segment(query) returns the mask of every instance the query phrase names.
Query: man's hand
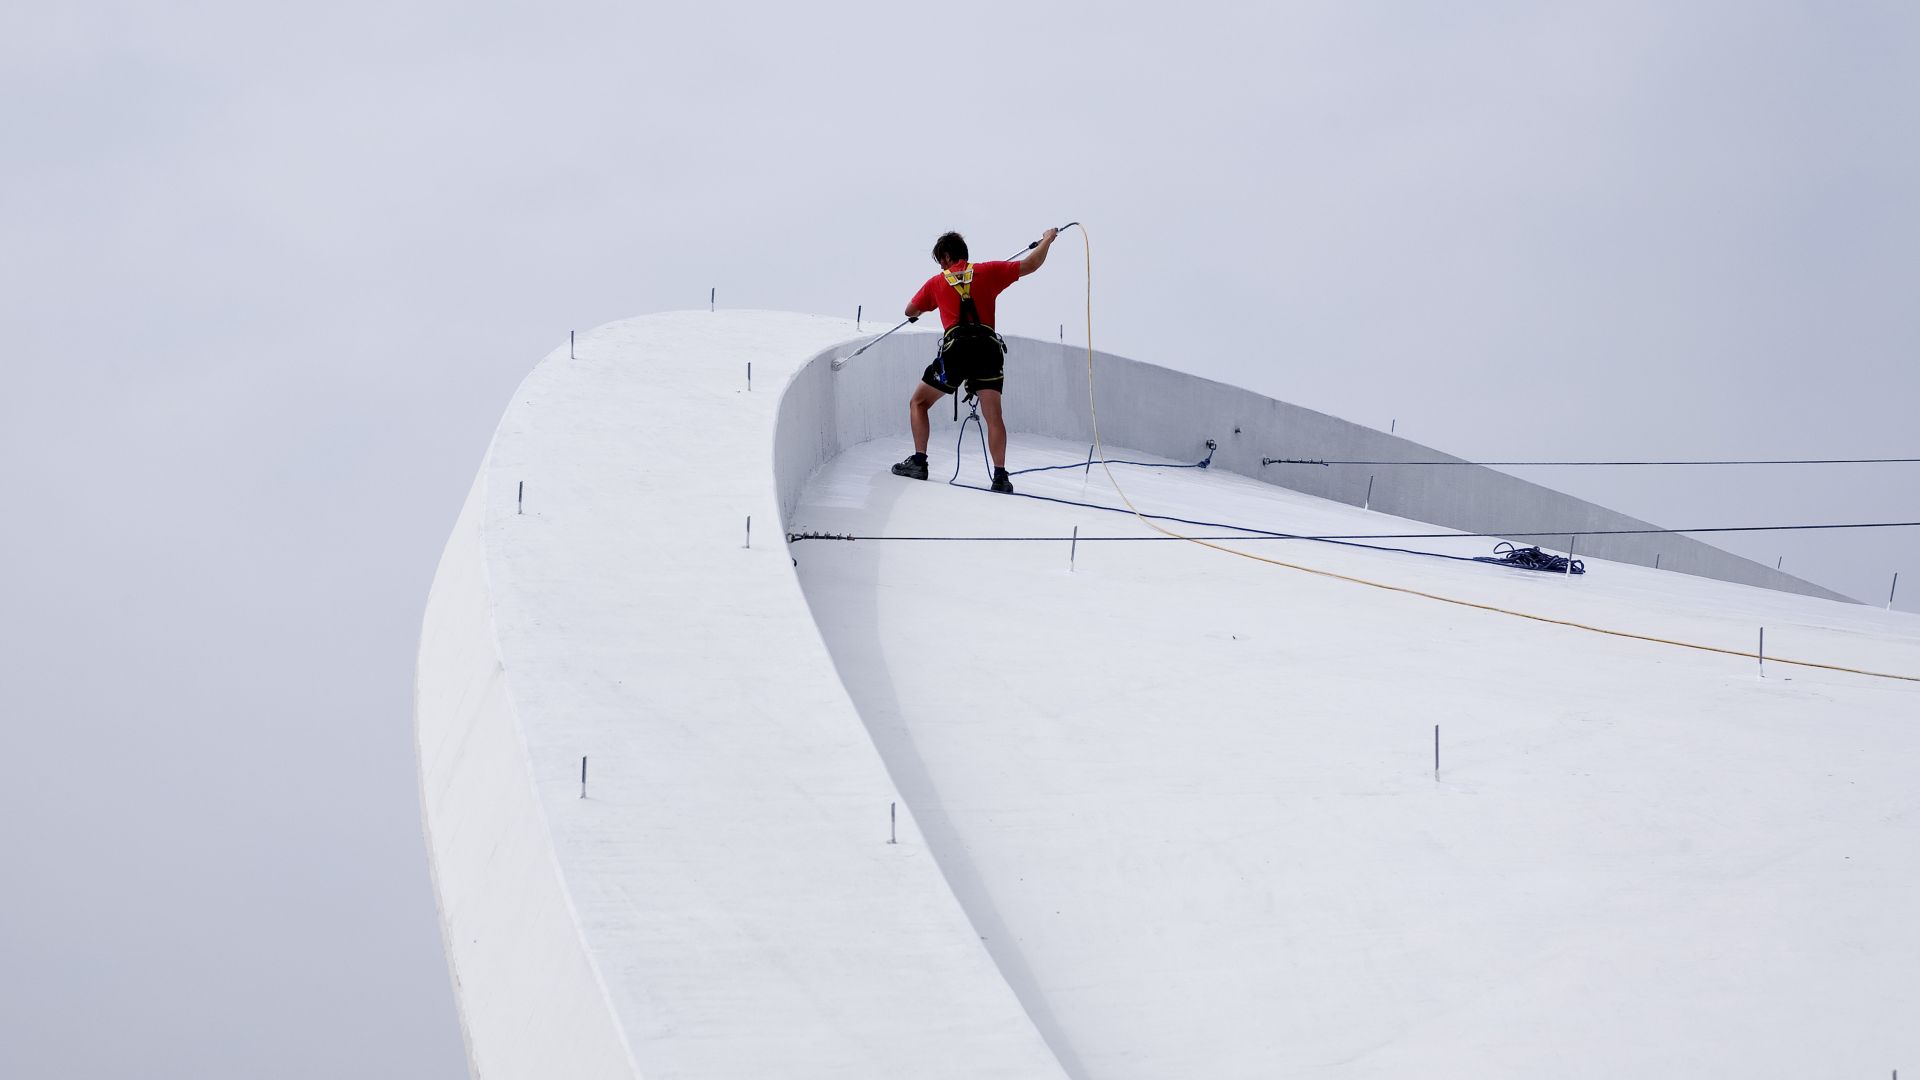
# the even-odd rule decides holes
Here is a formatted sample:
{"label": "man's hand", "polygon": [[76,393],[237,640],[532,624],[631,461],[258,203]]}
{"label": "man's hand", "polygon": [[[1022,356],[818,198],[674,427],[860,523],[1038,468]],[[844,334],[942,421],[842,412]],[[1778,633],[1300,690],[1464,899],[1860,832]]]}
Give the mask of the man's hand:
{"label": "man's hand", "polygon": [[1057,228],[1047,228],[1033,250],[1027,253],[1019,262],[1020,276],[1025,277],[1040,268],[1044,263],[1051,245],[1058,233]]}

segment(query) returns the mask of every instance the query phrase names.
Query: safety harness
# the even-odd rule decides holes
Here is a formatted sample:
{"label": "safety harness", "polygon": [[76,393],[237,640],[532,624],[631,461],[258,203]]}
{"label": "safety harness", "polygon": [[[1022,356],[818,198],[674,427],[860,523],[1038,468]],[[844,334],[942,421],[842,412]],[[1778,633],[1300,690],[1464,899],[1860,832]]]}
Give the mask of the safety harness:
{"label": "safety harness", "polygon": [[[974,267],[970,262],[957,271],[951,267],[942,270],[943,280],[958,293],[959,306],[957,322],[942,337],[937,356],[940,366],[941,382],[947,382],[944,357],[957,342],[972,338],[989,338],[1004,356],[1007,350],[1005,340],[980,319],[975,302],[971,295],[971,288],[974,278]],[[965,401],[972,403],[976,396],[975,388],[968,382],[964,385]],[[955,418],[961,395],[955,393]]]}
{"label": "safety harness", "polygon": [[945,281],[954,288],[959,298],[959,321],[957,325],[966,324],[979,325],[981,321],[978,316],[977,309],[970,294],[974,271],[972,264],[968,263],[961,272],[956,274],[951,268],[943,269],[942,273]]}

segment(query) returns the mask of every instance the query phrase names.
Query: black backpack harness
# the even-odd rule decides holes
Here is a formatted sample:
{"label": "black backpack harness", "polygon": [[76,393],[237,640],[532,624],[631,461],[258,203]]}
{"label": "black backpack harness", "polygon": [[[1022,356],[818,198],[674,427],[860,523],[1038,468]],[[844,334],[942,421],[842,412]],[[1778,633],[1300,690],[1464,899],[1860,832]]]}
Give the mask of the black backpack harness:
{"label": "black backpack harness", "polygon": [[[969,263],[957,271],[951,267],[941,270],[945,281],[957,292],[959,299],[959,310],[957,322],[942,337],[937,356],[941,381],[947,382],[944,360],[947,353],[959,342],[973,340],[990,340],[1003,356],[1007,351],[1006,343],[994,329],[982,322],[971,294],[974,271],[973,264]],[[965,400],[971,403],[977,394],[969,382],[965,387]],[[956,391],[956,418],[960,395]]]}

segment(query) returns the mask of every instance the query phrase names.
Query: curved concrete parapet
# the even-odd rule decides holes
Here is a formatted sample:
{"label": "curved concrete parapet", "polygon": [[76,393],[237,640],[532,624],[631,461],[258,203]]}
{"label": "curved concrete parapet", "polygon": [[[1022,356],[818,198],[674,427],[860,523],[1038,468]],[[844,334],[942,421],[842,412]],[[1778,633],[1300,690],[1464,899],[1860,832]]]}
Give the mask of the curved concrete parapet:
{"label": "curved concrete parapet", "polygon": [[[957,902],[840,680],[778,534],[812,472],[852,444],[904,431],[904,399],[928,354],[927,334],[896,334],[836,373],[827,362],[862,340],[851,322],[786,314],[690,312],[615,322],[546,357],[514,395],[443,556],[422,626],[416,706],[422,808],[446,945],[476,1077],[782,1076],[1057,1077],[1067,1075]],[[1425,447],[1224,385],[1104,354],[1098,358],[1101,426],[1109,445],[1194,460],[1217,438],[1216,467],[1271,481],[1260,456],[1440,458]],[[1477,532],[1544,520],[1587,529],[1633,527],[1633,520],[1484,468],[1383,473],[1372,502],[1393,514]],[[1089,438],[1084,353],[1049,343],[1014,340],[1007,415],[1013,429],[1083,441]],[[1824,597],[1832,593],[1681,537],[1660,537],[1663,567]],[[1301,491],[1358,505],[1365,478],[1319,469],[1280,477]],[[1586,549],[1600,557],[1652,563],[1648,538],[1613,536]],[[898,806],[897,843],[889,843],[889,809]]]}
{"label": "curved concrete parapet", "polygon": [[[1567,535],[1657,526],[1483,466],[1381,466],[1377,467],[1261,466],[1262,458],[1456,462],[1460,459],[1403,438],[1197,376],[1105,353],[1095,353],[1095,381],[1102,439],[1107,443],[1177,460],[1200,460],[1209,437],[1220,444],[1212,466],[1308,494],[1465,532],[1506,535],[1518,542],[1560,550]],[[783,511],[790,512],[809,473],[851,445],[904,430],[904,398],[929,358],[925,335],[895,335],[834,373],[825,351],[800,373],[782,404],[776,459]],[[1005,415],[1011,430],[1091,443],[1085,348],[1010,337]],[[1850,598],[1686,536],[1662,535],[1582,535],[1575,548],[1578,555],[1654,567],[1687,574],[1852,603]],[[1508,530],[1547,527],[1564,530],[1552,536],[1524,536]],[[1285,523],[1262,523],[1262,527],[1285,529]]]}

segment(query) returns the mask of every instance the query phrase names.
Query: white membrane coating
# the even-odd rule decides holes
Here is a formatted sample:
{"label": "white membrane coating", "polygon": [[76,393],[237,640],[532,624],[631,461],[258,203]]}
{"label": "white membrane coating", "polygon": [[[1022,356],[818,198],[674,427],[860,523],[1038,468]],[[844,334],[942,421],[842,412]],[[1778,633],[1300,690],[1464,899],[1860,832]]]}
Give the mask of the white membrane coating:
{"label": "white membrane coating", "polygon": [[[866,339],[849,321],[772,313],[686,312],[617,322],[561,344],[516,391],[447,548],[423,624],[417,709],[423,809],[446,945],[477,1077],[940,1077],[1878,1075],[1918,1058],[1920,807],[1905,769],[1920,748],[1920,686],[1606,637],[1291,570],[1160,538],[1126,513],[1100,466],[1016,475],[1017,496],[988,494],[975,436],[956,459],[950,407],[935,408],[931,482],[894,478],[886,467],[907,452],[905,405],[932,339],[903,331],[833,372]],[[1361,476],[1262,468],[1261,456],[1439,460],[1436,450],[1178,372],[1100,353],[1097,392],[1108,457],[1191,465],[1219,444],[1209,470],[1113,466],[1130,499],[1149,512],[1297,534],[1483,531],[1551,519],[1594,530],[1633,520],[1489,470],[1461,467],[1379,476],[1369,512]],[[1338,574],[1635,633],[1749,650],[1765,625],[1768,654],[1920,675],[1920,619],[1860,605],[1703,544],[1670,537],[1581,545],[1589,573],[1570,579],[1471,562],[1490,538],[1380,542],[1431,554],[1240,538],[1238,548]],[[1013,469],[1086,460],[1086,353],[1015,339],[1006,398]],[[802,532],[941,538],[783,541]]]}

